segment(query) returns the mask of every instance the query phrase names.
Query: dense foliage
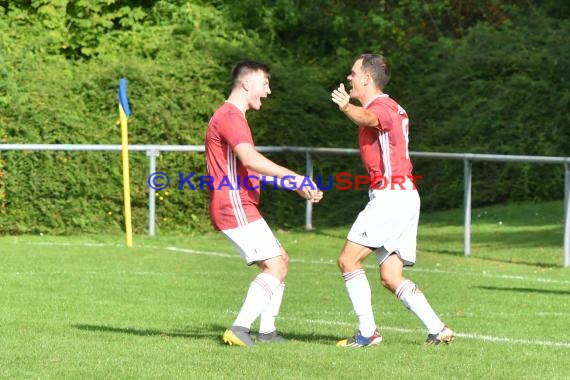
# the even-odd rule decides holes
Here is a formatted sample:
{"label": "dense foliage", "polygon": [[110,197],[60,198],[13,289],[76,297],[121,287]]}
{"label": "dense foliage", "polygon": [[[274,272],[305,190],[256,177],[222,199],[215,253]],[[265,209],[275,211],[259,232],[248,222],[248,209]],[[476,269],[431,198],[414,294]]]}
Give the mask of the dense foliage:
{"label": "dense foliage", "polygon": [[[569,127],[570,37],[570,7],[565,2],[487,1],[465,4],[451,0],[440,1],[236,0],[218,1],[183,0],[0,0],[0,142],[10,143],[120,144],[116,96],[119,77],[127,77],[132,112],[129,134],[131,144],[201,144],[210,115],[228,93],[229,71],[235,61],[247,58],[261,60],[272,66],[272,94],[260,113],[249,115],[257,145],[356,147],[355,130],[330,101],[329,91],[344,80],[355,56],[362,52],[383,52],[393,60],[393,79],[386,90],[406,108],[411,117],[411,150],[568,156]],[[122,224],[121,162],[117,152],[0,152],[0,233],[117,231]],[[560,199],[562,189],[561,168],[553,166],[475,163],[474,203],[489,204],[515,199]],[[424,209],[449,208],[462,204],[462,165],[458,162],[416,160],[416,173],[424,176],[420,185]],[[157,208],[158,227],[170,231],[208,230],[205,192],[171,190],[159,194]],[[329,192],[325,202],[315,208],[315,225],[349,223],[366,198],[364,192]],[[284,227],[302,225],[304,204],[291,193],[266,191],[264,210],[273,223]],[[131,154],[132,195],[135,231],[142,232],[146,227],[148,158],[142,153]],[[159,156],[158,169],[168,173],[205,171],[204,158],[199,154],[164,153]],[[362,173],[358,157],[318,156],[314,173],[327,176],[341,170]],[[271,154],[271,158],[301,171],[305,169],[302,155]]]}

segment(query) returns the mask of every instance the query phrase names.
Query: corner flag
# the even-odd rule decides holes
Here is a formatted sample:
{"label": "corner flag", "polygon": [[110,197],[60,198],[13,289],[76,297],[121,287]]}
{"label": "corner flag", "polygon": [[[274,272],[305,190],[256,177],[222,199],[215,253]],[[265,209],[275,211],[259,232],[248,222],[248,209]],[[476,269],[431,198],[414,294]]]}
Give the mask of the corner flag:
{"label": "corner flag", "polygon": [[121,126],[122,156],[123,174],[124,213],[126,240],[127,247],[132,247],[133,244],[132,239],[131,204],[130,199],[130,187],[129,164],[128,139],[128,118],[131,113],[128,102],[127,91],[127,85],[125,77],[120,79],[118,94],[119,106],[119,119]]}

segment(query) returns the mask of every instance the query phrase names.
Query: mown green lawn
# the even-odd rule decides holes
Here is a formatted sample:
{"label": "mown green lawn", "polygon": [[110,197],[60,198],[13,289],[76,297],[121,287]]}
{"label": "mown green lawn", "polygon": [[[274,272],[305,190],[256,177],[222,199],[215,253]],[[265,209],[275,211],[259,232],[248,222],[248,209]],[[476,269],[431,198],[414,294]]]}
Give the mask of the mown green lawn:
{"label": "mown green lawn", "polygon": [[222,331],[233,321],[256,269],[246,267],[228,243],[217,233],[188,236],[135,237],[135,248],[124,248],[124,236],[8,236],[0,237],[0,378],[11,379],[51,378],[103,379],[180,378],[309,379],[324,378],[463,379],[567,379],[570,375],[567,363],[570,352],[570,271],[562,268],[562,210],[561,201],[538,205],[524,204],[473,210],[472,256],[463,257],[463,223],[461,210],[422,216],[418,241],[418,264],[406,274],[419,285],[443,320],[459,334],[455,342],[447,346],[424,346],[426,333],[418,320],[378,283],[373,258],[368,259],[366,270],[372,285],[375,313],[385,339],[380,347],[358,350],[335,348],[335,341],[352,335],[358,327],[335,262],[348,228],[275,232],[292,257],[284,301],[277,326],[291,341],[283,345],[261,345],[248,349],[224,346],[221,342]]}

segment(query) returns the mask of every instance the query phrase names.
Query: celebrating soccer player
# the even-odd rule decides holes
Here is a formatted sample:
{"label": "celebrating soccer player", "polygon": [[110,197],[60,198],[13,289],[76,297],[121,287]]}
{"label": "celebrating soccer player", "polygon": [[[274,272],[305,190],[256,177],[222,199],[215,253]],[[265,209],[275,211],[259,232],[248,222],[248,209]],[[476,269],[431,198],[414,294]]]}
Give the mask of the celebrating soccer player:
{"label": "celebrating soccer player", "polygon": [[[212,225],[226,236],[248,265],[256,264],[262,270],[251,283],[240,311],[232,326],[223,333],[223,340],[226,344],[247,347],[255,345],[250,333],[251,324],[260,316],[260,324],[257,342],[281,343],[286,340],[276,331],[275,323],[285,288],[284,281],[288,271],[288,256],[257,209],[260,197],[259,175],[276,179],[274,184],[290,190],[295,190],[302,198],[314,202],[320,202],[322,194],[311,180],[275,163],[256,151],[245,113],[250,109],[257,110],[261,108],[261,100],[271,94],[269,84],[270,70],[266,65],[251,61],[237,63],[232,72],[232,88],[230,96],[216,111],[209,122],[205,142],[208,173],[213,179],[213,186],[209,188],[209,208]],[[234,186],[218,186],[228,181]],[[242,178],[249,182],[239,186]]]}
{"label": "celebrating soccer player", "polygon": [[[362,347],[378,345],[382,340],[382,336],[376,325],[371,302],[371,289],[362,265],[363,260],[373,252],[376,256],[382,285],[394,293],[399,300],[424,323],[428,331],[427,344],[450,343],[454,338],[454,332],[440,320],[417,285],[403,276],[403,267],[414,265],[416,258],[416,238],[421,200],[412,179],[412,165],[409,157],[408,144],[409,121],[406,111],[383,91],[390,78],[390,70],[385,56],[374,54],[364,54],[357,57],[347,78],[351,86],[349,94],[342,83],[331,93],[332,100],[347,117],[358,126],[358,138],[362,161],[370,177],[369,202],[359,214],[348,234],[347,239],[338,259],[338,265],[342,273],[348,294],[359,322],[359,330],[353,337],[339,341],[337,347]],[[406,182],[393,186],[387,182],[394,178],[406,178]],[[359,100],[361,107],[350,103],[350,97]]]}

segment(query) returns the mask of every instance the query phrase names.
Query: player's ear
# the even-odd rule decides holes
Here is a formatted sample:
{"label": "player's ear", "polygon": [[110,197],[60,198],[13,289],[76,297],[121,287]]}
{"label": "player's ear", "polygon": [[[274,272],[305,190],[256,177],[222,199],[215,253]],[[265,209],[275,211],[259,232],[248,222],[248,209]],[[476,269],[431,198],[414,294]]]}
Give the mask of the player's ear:
{"label": "player's ear", "polygon": [[249,81],[250,80],[246,79],[241,82],[241,84],[242,86],[245,91],[249,91],[250,85]]}

